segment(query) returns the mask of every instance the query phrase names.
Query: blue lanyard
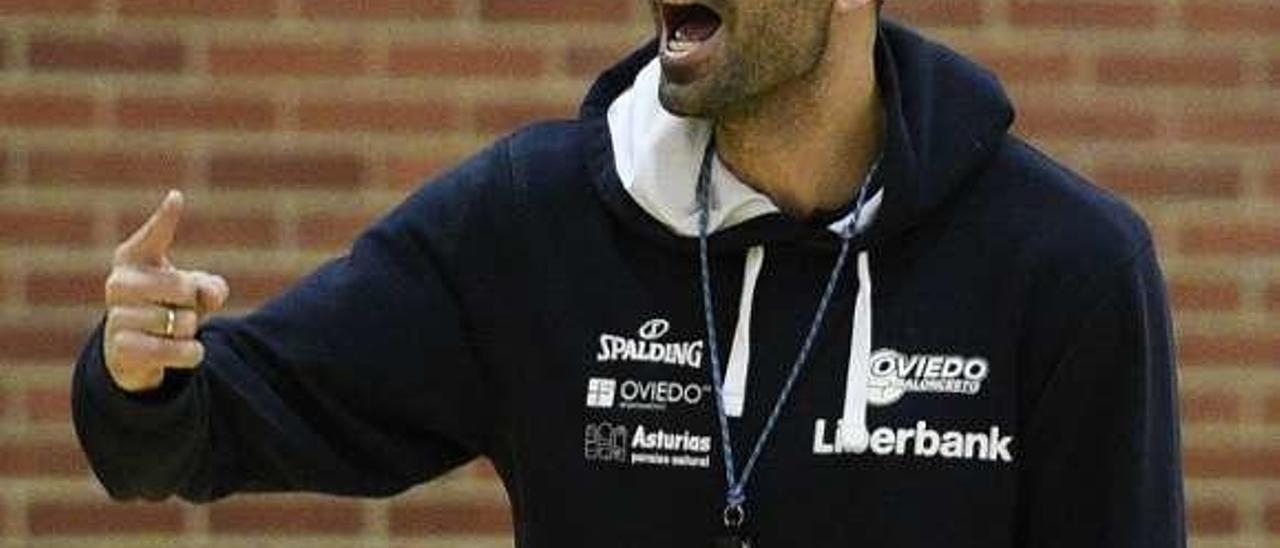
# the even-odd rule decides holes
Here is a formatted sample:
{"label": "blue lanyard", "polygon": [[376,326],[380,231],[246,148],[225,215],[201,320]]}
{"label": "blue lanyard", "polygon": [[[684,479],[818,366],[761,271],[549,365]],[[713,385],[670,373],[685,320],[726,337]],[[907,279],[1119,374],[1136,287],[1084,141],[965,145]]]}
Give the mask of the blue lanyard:
{"label": "blue lanyard", "polygon": [[715,153],[715,137],[709,140],[702,160],[698,179],[697,196],[699,211],[699,253],[702,299],[717,415],[720,429],[727,487],[723,517],[725,526],[733,531],[739,529],[746,520],[744,505],[747,500],[747,486],[765,445],[776,426],[777,421],[806,362],[823,321],[847,259],[851,239],[858,224],[866,199],[867,189],[877,166],[873,165],[858,194],[851,221],[840,233],[841,247],[805,338],[783,387],[741,473],[737,475],[727,416],[724,407],[721,366],[712,297],[708,247],[712,164]]}

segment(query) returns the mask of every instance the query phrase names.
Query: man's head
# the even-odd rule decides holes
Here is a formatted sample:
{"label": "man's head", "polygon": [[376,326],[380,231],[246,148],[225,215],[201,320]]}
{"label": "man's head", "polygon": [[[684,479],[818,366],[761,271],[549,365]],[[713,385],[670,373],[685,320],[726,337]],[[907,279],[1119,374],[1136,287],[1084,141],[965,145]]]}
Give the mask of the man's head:
{"label": "man's head", "polygon": [[831,42],[833,10],[876,9],[880,0],[650,0],[660,42],[660,57],[663,69],[660,97],[665,108],[675,114],[713,118],[745,108],[783,85],[808,78],[818,67]]}

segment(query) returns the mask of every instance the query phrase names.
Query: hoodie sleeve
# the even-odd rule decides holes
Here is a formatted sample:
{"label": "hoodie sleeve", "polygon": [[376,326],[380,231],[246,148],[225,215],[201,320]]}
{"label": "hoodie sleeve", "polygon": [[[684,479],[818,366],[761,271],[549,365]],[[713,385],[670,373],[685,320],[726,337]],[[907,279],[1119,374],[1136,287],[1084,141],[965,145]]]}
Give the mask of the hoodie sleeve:
{"label": "hoodie sleeve", "polygon": [[190,373],[170,371],[161,389],[137,396],[117,389],[104,369],[100,329],[82,353],[73,382],[74,421],[79,438],[99,479],[115,499],[162,498],[175,494],[193,501],[206,501],[243,491],[305,491],[368,496],[394,494],[448,470],[484,452],[493,410],[486,402],[486,371],[471,344],[467,316],[453,281],[471,267],[464,250],[482,247],[486,222],[477,197],[505,174],[500,155],[490,152],[425,188],[359,238],[347,256],[323,266],[279,298],[244,318],[212,320],[198,335],[208,351],[200,368]]}
{"label": "hoodie sleeve", "polygon": [[1186,546],[1185,539],[1175,364],[1164,284],[1149,242],[1123,268],[1100,281],[1100,296],[1075,314],[1075,334],[1068,339],[1025,423],[1020,495],[1019,546],[1041,548],[1089,546],[1099,548],[1169,548]]}

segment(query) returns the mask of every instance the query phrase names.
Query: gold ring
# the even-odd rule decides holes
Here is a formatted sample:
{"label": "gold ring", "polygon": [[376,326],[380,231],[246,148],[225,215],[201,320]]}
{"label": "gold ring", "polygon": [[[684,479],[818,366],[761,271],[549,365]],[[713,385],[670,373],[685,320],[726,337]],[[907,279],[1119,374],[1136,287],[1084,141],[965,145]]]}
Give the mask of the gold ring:
{"label": "gold ring", "polygon": [[164,336],[172,339],[175,333],[176,313],[174,309],[166,306],[165,326],[164,331]]}

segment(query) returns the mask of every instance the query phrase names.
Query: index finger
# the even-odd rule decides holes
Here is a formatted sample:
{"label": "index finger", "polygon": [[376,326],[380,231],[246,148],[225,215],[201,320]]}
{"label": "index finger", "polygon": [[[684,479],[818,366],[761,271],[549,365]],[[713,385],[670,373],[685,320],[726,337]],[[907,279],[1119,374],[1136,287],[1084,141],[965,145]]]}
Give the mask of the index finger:
{"label": "index finger", "polygon": [[168,251],[174,239],[185,199],[180,191],[171,190],[145,223],[117,248],[115,258],[116,264],[129,264],[151,266],[162,266],[166,264]]}

